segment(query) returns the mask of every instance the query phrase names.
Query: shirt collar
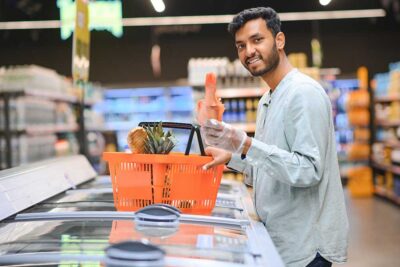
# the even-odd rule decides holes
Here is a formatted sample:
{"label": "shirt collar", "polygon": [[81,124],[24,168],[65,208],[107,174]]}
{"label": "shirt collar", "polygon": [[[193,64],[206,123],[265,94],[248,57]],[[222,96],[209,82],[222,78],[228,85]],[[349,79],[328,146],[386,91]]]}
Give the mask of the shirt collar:
{"label": "shirt collar", "polygon": [[279,90],[283,87],[284,88],[286,83],[291,80],[292,76],[296,73],[298,72],[298,70],[297,68],[293,68],[290,72],[287,73],[279,83],[275,89],[276,90],[271,91],[271,90],[269,91],[265,101],[264,105],[268,106],[270,104],[273,97],[275,98],[282,94],[284,90]]}

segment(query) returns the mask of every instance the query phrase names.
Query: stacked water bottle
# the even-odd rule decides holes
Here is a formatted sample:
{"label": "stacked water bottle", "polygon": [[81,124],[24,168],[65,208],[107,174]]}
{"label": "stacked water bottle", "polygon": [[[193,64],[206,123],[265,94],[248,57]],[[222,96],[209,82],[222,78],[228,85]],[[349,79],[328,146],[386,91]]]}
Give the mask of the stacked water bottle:
{"label": "stacked water bottle", "polygon": [[214,73],[217,77],[217,89],[232,88],[258,88],[262,86],[261,81],[258,77],[254,77],[244,68],[242,64],[238,59],[231,61],[225,57],[219,58],[191,58],[188,63],[188,81],[190,85],[195,86],[200,86],[204,85],[204,80],[207,73]]}

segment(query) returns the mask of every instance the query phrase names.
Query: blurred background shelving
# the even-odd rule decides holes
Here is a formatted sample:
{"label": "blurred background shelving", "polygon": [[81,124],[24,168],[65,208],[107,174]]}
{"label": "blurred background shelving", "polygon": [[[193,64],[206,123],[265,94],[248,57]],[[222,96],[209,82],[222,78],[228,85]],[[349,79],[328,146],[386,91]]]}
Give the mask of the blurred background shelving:
{"label": "blurred background shelving", "polygon": [[[80,130],[77,121],[76,107],[81,104],[82,92],[75,88],[70,80],[58,74],[53,70],[33,65],[22,65],[3,68],[0,77],[0,145],[1,149],[0,162],[0,169],[8,168],[53,157],[78,154],[80,145],[77,136]],[[102,118],[91,110],[91,105],[102,98],[101,88],[90,84],[85,91],[86,106],[85,122],[90,126],[102,127]],[[99,158],[101,153],[89,153],[89,159]]]}
{"label": "blurred background shelving", "polygon": [[[146,121],[175,121],[179,122],[192,123],[194,114],[194,108],[193,89],[188,86],[174,86],[170,87],[127,88],[108,88],[104,90],[104,100],[93,108],[100,113],[103,114],[106,128],[116,130],[116,147],[118,151],[125,151],[129,150],[126,139],[130,130],[138,126],[139,122]],[[174,130],[174,132],[177,136],[178,140],[184,140],[187,135],[184,131]],[[183,151],[187,143],[183,141],[178,143],[176,150]]]}
{"label": "blurred background shelving", "polygon": [[[348,174],[348,170],[358,165],[368,163],[368,155],[360,160],[351,156],[352,152],[351,152],[354,148],[354,143],[355,139],[359,139],[358,135],[366,135],[365,131],[370,132],[364,125],[358,127],[350,122],[349,114],[352,110],[348,105],[349,98],[354,91],[358,90],[359,86],[359,81],[356,77],[348,78],[341,78],[339,76],[332,80],[327,81],[329,90],[328,93],[331,99],[333,111],[338,157],[341,176],[345,183],[347,182]],[[368,145],[368,134],[361,142]]]}
{"label": "blurred background shelving", "polygon": [[389,64],[389,71],[385,73],[380,73],[375,75],[372,84],[374,95],[373,102],[374,118],[373,125],[374,129],[373,134],[372,154],[371,158],[374,178],[375,194],[389,200],[400,206],[400,114],[400,62]]}

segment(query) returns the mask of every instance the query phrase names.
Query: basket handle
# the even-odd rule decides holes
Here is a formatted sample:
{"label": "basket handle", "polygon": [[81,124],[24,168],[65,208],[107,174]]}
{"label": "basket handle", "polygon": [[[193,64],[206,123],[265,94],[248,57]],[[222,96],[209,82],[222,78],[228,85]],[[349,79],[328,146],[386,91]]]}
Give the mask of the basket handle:
{"label": "basket handle", "polygon": [[[196,133],[198,142],[199,144],[200,151],[202,156],[205,156],[204,148],[203,143],[201,138],[200,127],[199,125],[187,123],[171,122],[161,122],[162,123],[162,127],[169,128],[181,129],[185,129],[190,130],[187,146],[185,151],[185,155],[189,155],[190,149],[192,144],[194,133]],[[141,127],[145,126],[152,127],[160,123],[160,122],[140,122],[139,125]]]}

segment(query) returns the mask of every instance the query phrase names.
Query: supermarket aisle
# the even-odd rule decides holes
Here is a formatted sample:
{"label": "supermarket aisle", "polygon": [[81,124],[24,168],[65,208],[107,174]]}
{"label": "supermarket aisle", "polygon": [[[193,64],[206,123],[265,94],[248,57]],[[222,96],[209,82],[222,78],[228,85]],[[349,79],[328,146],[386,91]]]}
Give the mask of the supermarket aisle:
{"label": "supermarket aisle", "polygon": [[400,254],[400,208],[388,202],[375,197],[371,198],[351,198],[346,191],[346,201],[350,224],[350,233],[349,262],[343,265],[336,265],[334,266],[352,267],[356,267],[360,266],[367,267],[383,266],[388,267],[392,267],[399,266]]}

